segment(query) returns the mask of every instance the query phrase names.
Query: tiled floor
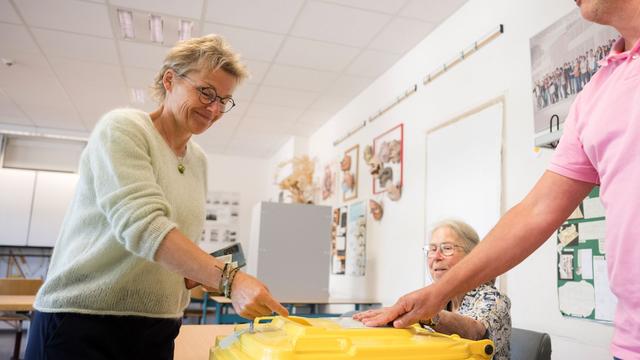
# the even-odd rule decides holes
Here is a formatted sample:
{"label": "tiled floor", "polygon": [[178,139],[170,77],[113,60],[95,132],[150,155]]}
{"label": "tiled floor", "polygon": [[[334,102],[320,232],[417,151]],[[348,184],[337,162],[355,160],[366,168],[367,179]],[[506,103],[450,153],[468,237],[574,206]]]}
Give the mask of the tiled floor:
{"label": "tiled floor", "polygon": [[[0,359],[10,359],[13,354],[14,348],[15,336],[15,332],[11,330],[0,330]],[[26,347],[27,337],[27,332],[24,330],[21,345],[21,351],[20,355],[21,359],[24,358],[24,352]]]}

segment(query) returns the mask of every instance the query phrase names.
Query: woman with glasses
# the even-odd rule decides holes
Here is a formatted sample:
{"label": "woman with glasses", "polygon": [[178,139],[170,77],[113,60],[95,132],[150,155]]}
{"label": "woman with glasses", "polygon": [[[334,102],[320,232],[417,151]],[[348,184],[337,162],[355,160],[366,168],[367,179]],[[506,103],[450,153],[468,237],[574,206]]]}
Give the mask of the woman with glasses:
{"label": "woman with glasses", "polygon": [[133,109],[118,109],[105,114],[96,126],[81,157],[76,193],[67,213],[52,257],[47,279],[37,295],[26,354],[26,359],[171,359],[183,312],[189,301],[189,289],[200,284],[230,297],[238,314],[251,318],[276,312],[286,317],[288,311],[274,300],[265,286],[255,278],[217,260],[200,249],[194,242],[200,237],[205,217],[205,200],[207,192],[207,162],[204,152],[190,137],[206,131],[235,105],[232,95],[247,73],[238,56],[220,36],[209,35],[178,43],[167,55],[153,85],[160,105],[152,114]]}
{"label": "woman with glasses", "polygon": [[[446,308],[431,318],[420,322],[423,326],[427,326],[438,332],[446,334],[457,334],[464,338],[475,340],[482,339],[491,339],[496,346],[494,359],[498,360],[509,359],[509,344],[511,333],[510,302],[508,297],[500,293],[491,281],[480,286],[469,292],[460,294],[449,300]],[[447,272],[464,258],[479,243],[479,236],[471,226],[461,221],[455,220],[444,220],[433,227],[428,245],[424,247],[426,253],[428,269],[433,281],[438,282]],[[385,309],[377,309],[353,315],[355,319],[365,322]]]}

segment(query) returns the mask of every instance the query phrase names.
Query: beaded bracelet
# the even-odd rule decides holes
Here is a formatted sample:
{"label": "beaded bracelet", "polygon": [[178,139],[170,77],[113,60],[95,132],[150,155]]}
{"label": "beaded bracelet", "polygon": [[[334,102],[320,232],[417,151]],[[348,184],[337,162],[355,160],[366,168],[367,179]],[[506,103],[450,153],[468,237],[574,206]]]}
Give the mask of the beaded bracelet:
{"label": "beaded bracelet", "polygon": [[225,297],[230,298],[231,298],[231,294],[232,286],[233,282],[238,271],[240,270],[239,267],[233,267],[230,271],[226,283],[225,282],[224,293]]}
{"label": "beaded bracelet", "polygon": [[219,282],[218,287],[218,292],[223,292],[223,291],[227,277],[228,277],[228,271],[230,264],[226,262],[221,270],[221,273]]}

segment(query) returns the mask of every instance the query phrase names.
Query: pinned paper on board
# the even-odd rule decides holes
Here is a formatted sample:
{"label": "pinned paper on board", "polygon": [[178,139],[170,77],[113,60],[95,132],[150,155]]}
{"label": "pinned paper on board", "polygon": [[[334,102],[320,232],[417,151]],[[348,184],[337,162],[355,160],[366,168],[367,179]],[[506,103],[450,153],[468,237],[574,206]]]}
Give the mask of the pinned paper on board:
{"label": "pinned paper on board", "polygon": [[572,224],[565,226],[561,227],[558,236],[559,242],[561,246],[560,250],[565,247],[568,246],[577,239],[579,235],[577,230],[578,224]]}
{"label": "pinned paper on board", "polygon": [[607,265],[604,256],[593,257],[594,281],[595,293],[595,317],[602,320],[613,321],[617,302],[617,298],[610,290],[607,272]]}
{"label": "pinned paper on board", "polygon": [[593,270],[592,259],[593,257],[591,249],[578,249],[578,261],[579,273],[583,279],[593,279]]}
{"label": "pinned paper on board", "polygon": [[569,279],[573,279],[573,254],[568,254],[562,253],[560,256],[558,267],[559,267],[559,278],[567,280]]}
{"label": "pinned paper on board", "polygon": [[596,197],[594,198],[588,198],[583,201],[584,217],[587,218],[596,218],[605,216],[605,210],[600,198]]}
{"label": "pinned paper on board", "polygon": [[579,239],[581,243],[587,240],[595,240],[605,238],[606,229],[604,220],[600,221],[594,221],[581,223],[579,226],[580,227],[579,232]]}
{"label": "pinned paper on board", "polygon": [[593,285],[583,280],[579,282],[570,281],[566,283],[558,289],[560,310],[565,314],[577,317],[589,317],[595,309],[595,297]]}

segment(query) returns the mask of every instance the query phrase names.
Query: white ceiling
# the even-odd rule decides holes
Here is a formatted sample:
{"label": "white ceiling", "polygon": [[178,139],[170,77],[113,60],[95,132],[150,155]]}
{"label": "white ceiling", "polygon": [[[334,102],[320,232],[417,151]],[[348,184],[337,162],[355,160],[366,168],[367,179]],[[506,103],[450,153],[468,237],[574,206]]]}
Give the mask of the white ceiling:
{"label": "white ceiling", "polygon": [[[124,8],[146,16],[151,13],[165,18],[165,39],[177,39],[177,29],[169,26],[181,18],[195,21],[194,36],[211,33],[222,34],[242,55],[253,76],[234,93],[238,105],[197,140],[208,152],[232,155],[265,157],[271,155],[292,135],[309,136],[463,4],[466,0],[159,0],[0,0],[0,58],[15,61],[12,67],[0,65],[0,125],[41,131],[89,133],[102,113],[116,107],[131,106],[151,111],[155,106],[147,90],[171,44],[158,45],[149,42],[141,30],[134,41],[123,39],[117,22],[116,8]],[[144,103],[134,103],[131,94],[132,87],[147,91]]]}

